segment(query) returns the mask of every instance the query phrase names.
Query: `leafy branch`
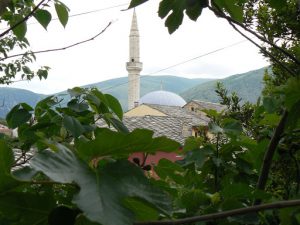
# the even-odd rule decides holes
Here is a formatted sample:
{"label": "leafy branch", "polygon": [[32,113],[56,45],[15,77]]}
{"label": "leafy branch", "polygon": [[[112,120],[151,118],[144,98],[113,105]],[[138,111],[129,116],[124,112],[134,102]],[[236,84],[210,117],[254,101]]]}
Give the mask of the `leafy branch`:
{"label": "leafy branch", "polygon": [[293,60],[300,65],[300,62],[293,56],[278,46],[270,42],[266,39],[262,37],[255,32],[249,29],[242,24],[228,16],[224,14],[224,13],[219,7],[215,5],[214,7],[209,6],[207,7],[217,15],[227,20],[227,21],[233,28],[235,30],[253,44],[260,49],[263,53],[267,55],[271,58],[279,65],[289,73],[295,76],[296,76],[296,73],[290,69],[277,59],[274,55],[269,52],[264,48],[258,44],[253,40],[246,35],[237,28],[236,25],[240,26],[240,27],[254,35],[261,40],[271,45],[282,52]]}
{"label": "leafy branch", "polygon": [[249,213],[259,212],[260,211],[272,209],[276,209],[292,207],[300,205],[300,200],[289,200],[285,201],[280,201],[271,203],[252,206],[246,208],[242,208],[215,213],[208,214],[204,215],[191,217],[182,219],[174,220],[157,221],[139,222],[135,222],[134,225],[177,225],[195,223],[193,222],[207,221],[219,219],[223,219],[229,217],[248,214]]}
{"label": "leafy branch", "polygon": [[42,53],[44,53],[56,51],[60,51],[68,49],[87,42],[91,41],[95,39],[99,36],[104,33],[113,22],[109,22],[107,26],[95,35],[92,37],[82,41],[77,42],[67,46],[59,48],[50,49],[37,51],[22,53],[17,54],[9,56],[2,58],[0,58],[0,60],[5,60],[10,58],[14,58],[20,56],[22,56],[26,54],[28,55],[32,55]]}
{"label": "leafy branch", "polygon": [[281,52],[296,63],[296,64],[300,65],[300,61],[291,54],[282,48],[271,42],[265,38],[258,34],[254,31],[246,27],[246,26],[232,18],[233,17],[227,16],[212,0],[212,6],[209,6],[207,7],[217,15],[225,19],[229,22],[233,23],[244,29],[246,31],[250,33],[256,37],[260,40],[270,45],[276,49]]}
{"label": "leafy branch", "polygon": [[46,0],[43,0],[33,8],[30,13],[25,16],[24,18],[12,26],[0,34],[0,37],[2,37],[9,33],[10,31],[14,29],[21,24],[28,20],[39,8],[45,1],[46,3]]}

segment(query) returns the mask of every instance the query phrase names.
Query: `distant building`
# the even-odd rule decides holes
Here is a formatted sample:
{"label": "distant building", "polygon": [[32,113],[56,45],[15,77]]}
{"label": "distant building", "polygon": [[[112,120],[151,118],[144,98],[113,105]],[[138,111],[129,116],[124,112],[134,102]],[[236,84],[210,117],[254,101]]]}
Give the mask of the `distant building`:
{"label": "distant building", "polygon": [[208,126],[209,119],[202,110],[207,109],[213,109],[220,111],[225,108],[219,104],[193,100],[187,103],[182,97],[174,93],[162,90],[154,91],[140,97],[140,73],[142,69],[142,64],[140,60],[139,32],[137,24],[137,18],[135,10],[133,14],[129,38],[129,61],[126,65],[128,72],[128,110],[124,115],[123,121],[130,131],[136,128],[147,128],[153,130],[155,136],[166,136],[183,144],[185,139],[190,136],[197,136],[199,133],[199,126]]}
{"label": "distant building", "polygon": [[[187,103],[182,97],[174,93],[162,90],[151,92],[141,97],[140,96],[140,73],[142,69],[142,64],[140,60],[139,33],[138,29],[136,12],[134,10],[129,38],[129,62],[127,62],[126,66],[128,73],[128,111],[124,113],[123,121],[130,131],[131,131],[137,128],[145,128],[154,131],[154,137],[165,136],[178,142],[183,145],[186,138],[200,135],[200,126],[207,127],[210,120],[202,110],[207,109],[213,109],[219,111],[223,110],[225,108],[218,104],[193,100]],[[143,162],[147,165],[157,164],[161,158],[166,158],[172,161],[180,159],[180,157],[175,153],[158,152],[156,155],[146,155],[143,153],[136,153],[130,156],[130,160],[134,161],[133,159]],[[105,124],[101,123],[100,126]]]}
{"label": "distant building", "polygon": [[4,134],[10,136],[12,136],[12,130],[8,128],[8,127],[1,124],[0,125],[0,134]]}

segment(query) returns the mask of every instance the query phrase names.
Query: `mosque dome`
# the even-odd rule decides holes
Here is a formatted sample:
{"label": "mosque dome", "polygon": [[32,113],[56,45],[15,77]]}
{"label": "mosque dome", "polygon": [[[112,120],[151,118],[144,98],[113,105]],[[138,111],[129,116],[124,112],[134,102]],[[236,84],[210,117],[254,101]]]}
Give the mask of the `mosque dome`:
{"label": "mosque dome", "polygon": [[171,106],[179,106],[181,107],[185,105],[186,103],[186,102],[183,98],[176,94],[171,92],[165,91],[159,90],[161,91],[155,91],[148,93],[139,99],[139,104],[153,104]]}

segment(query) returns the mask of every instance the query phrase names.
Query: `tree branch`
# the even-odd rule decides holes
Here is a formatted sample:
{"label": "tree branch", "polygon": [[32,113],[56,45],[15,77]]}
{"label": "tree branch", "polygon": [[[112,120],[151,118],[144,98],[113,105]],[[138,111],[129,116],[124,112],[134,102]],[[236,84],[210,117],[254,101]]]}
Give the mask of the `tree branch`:
{"label": "tree branch", "polygon": [[219,9],[219,8],[216,4],[212,5],[216,8],[214,8],[210,6],[207,7],[217,15],[225,19],[229,22],[229,21],[239,26],[248,32],[252,34],[260,40],[270,45],[276,49],[281,52],[296,63],[296,64],[300,65],[300,61],[291,54],[282,48],[273,43],[269,41],[265,38],[258,34],[254,31],[248,28],[241,23],[233,19],[229,16],[225,15],[223,11]]}
{"label": "tree branch", "polygon": [[276,63],[284,69],[289,73],[295,76],[297,76],[297,74],[286,66],[275,57],[269,52],[254,41],[246,35],[243,33],[238,29],[237,28],[232,22],[228,21],[231,26],[239,33],[248,40],[261,50],[263,53],[267,55],[275,61],[275,63]]}
{"label": "tree branch", "polygon": [[139,222],[135,222],[134,225],[177,225],[188,224],[203,221],[209,221],[219,219],[223,219],[228,217],[247,214],[265,210],[273,209],[277,209],[291,207],[300,205],[300,199],[295,200],[281,201],[267,204],[263,204],[249,207],[245,208],[241,208],[217,213],[213,213],[205,215],[191,217],[182,219],[174,220],[157,221]]}
{"label": "tree branch", "polygon": [[35,11],[39,9],[39,7],[47,0],[42,0],[39,4],[35,6],[31,12],[21,20],[14,25],[12,26],[11,27],[0,34],[0,37],[2,37],[18,26],[28,20],[35,12]]}
{"label": "tree branch", "polygon": [[16,57],[25,55],[26,54],[30,55],[42,53],[65,50],[73,47],[79,45],[93,40],[105,32],[107,29],[113,22],[111,22],[113,21],[109,22],[107,26],[102,30],[98,33],[92,37],[88,39],[72,44],[64,47],[52,49],[43,50],[39,51],[22,53],[9,56],[2,58],[0,58],[0,60],[5,60],[7,59]]}
{"label": "tree branch", "polygon": [[[282,133],[283,135],[285,125],[287,120],[288,112],[285,110],[279,123],[275,130],[272,138],[270,142],[267,150],[265,153],[261,170],[259,178],[257,184],[256,188],[262,190],[264,190],[266,185],[270,169],[272,163],[272,159],[274,155],[276,149],[281,138]],[[261,200],[257,199],[254,203],[254,205],[260,204]]]}

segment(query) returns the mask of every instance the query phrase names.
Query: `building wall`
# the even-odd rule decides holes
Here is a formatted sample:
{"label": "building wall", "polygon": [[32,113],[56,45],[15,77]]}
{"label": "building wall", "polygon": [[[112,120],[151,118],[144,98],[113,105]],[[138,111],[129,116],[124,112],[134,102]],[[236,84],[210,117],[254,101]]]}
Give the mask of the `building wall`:
{"label": "building wall", "polygon": [[125,113],[124,112],[124,116],[129,117],[144,116],[148,115],[155,116],[165,116],[167,115],[157,110],[145,105],[141,105],[137,107],[132,109]]}

